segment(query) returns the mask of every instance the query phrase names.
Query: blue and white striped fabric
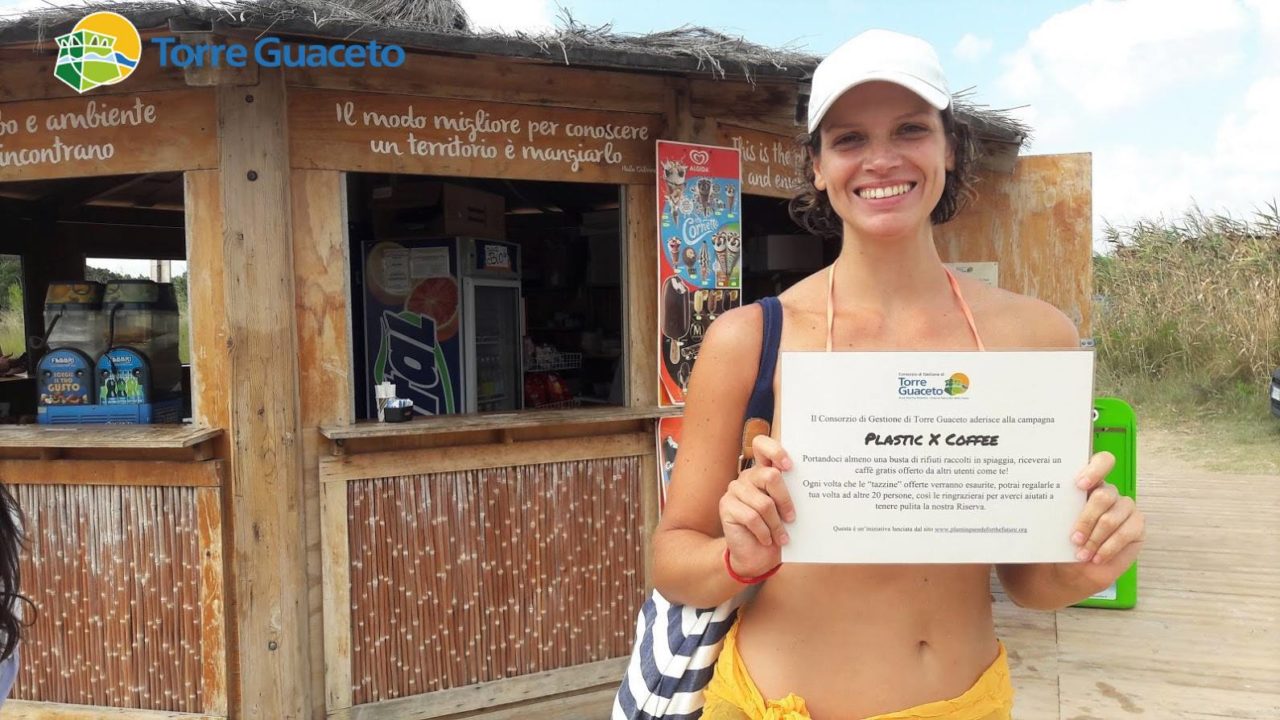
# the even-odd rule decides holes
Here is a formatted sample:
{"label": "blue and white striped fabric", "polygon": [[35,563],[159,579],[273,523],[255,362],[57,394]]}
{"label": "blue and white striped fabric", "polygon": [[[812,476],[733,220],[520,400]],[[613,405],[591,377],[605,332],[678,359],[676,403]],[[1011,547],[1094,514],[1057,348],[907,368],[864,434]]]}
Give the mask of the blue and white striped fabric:
{"label": "blue and white striped fabric", "polygon": [[[637,622],[637,636],[626,674],[615,698],[611,720],[698,720],[704,704],[703,692],[710,681],[725,637],[736,618],[738,609],[753,597],[760,586],[752,584],[718,607],[701,609],[671,603],[655,589],[641,608]],[[772,381],[780,344],[783,315],[782,307],[776,296],[759,299],[763,314],[762,347],[757,374],[744,418],[744,446],[749,446],[746,419],[759,418],[768,423],[773,418],[774,402]]]}
{"label": "blue and white striped fabric", "polygon": [[698,720],[704,703],[703,691],[711,679],[723,640],[736,618],[738,608],[755,593],[752,587],[717,607],[700,609],[671,603],[655,590],[641,608],[637,622],[637,638],[626,674],[614,702],[612,720]]}

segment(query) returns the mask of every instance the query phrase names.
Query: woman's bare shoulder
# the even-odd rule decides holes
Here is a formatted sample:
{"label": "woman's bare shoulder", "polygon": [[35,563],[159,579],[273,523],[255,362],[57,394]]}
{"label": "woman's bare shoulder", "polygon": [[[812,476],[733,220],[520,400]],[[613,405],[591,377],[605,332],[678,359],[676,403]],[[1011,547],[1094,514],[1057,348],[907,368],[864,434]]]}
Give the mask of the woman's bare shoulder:
{"label": "woman's bare shoulder", "polygon": [[1079,336],[1075,323],[1057,307],[1042,300],[999,288],[992,288],[976,280],[960,278],[961,287],[973,310],[979,329],[987,343],[993,347],[1022,348],[1078,348]]}
{"label": "woman's bare shoulder", "polygon": [[730,310],[719,316],[711,323],[703,340],[696,367],[703,367],[707,365],[719,365],[723,362],[736,363],[744,356],[758,356],[763,342],[763,311],[757,303],[751,303]]}

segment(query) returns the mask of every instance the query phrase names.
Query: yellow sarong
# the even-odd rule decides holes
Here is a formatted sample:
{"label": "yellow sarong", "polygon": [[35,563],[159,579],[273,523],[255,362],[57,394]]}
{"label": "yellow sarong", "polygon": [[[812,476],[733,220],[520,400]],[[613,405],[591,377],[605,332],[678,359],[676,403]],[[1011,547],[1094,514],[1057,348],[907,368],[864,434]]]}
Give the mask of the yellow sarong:
{"label": "yellow sarong", "polygon": [[[705,703],[702,720],[804,720],[810,718],[804,699],[792,693],[779,700],[765,700],[749,674],[739,654],[736,640],[740,619],[728,632],[716,664],[713,677],[705,691]],[[904,710],[875,716],[866,720],[1010,720],[1014,693],[1011,683],[1005,647],[1001,643],[998,656],[971,688],[957,698],[928,703]]]}

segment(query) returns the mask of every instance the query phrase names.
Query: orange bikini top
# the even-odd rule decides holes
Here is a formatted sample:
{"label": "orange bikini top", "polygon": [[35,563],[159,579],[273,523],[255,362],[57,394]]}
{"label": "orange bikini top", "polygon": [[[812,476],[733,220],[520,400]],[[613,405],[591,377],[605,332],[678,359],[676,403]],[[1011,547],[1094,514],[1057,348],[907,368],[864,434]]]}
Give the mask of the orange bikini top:
{"label": "orange bikini top", "polygon": [[[949,269],[944,267],[951,287],[963,314],[976,342],[978,350],[984,351],[985,347],[977,328],[971,311],[960,290],[958,282],[954,275]],[[828,269],[827,320],[826,349],[829,352],[833,350],[834,304],[834,262]]]}

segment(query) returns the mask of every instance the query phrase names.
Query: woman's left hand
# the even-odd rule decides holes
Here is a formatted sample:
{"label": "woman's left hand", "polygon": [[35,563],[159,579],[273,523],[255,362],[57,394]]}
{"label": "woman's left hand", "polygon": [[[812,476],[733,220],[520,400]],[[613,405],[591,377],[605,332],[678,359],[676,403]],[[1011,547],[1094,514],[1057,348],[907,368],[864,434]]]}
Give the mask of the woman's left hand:
{"label": "woman's left hand", "polygon": [[1101,452],[1094,455],[1077,480],[1077,486],[1088,493],[1086,505],[1075,523],[1071,540],[1078,547],[1077,562],[1072,568],[1091,585],[1108,586],[1129,568],[1137,557],[1145,538],[1145,517],[1132,498],[1121,496],[1115,486],[1104,481],[1115,465],[1115,457],[1110,452]]}

